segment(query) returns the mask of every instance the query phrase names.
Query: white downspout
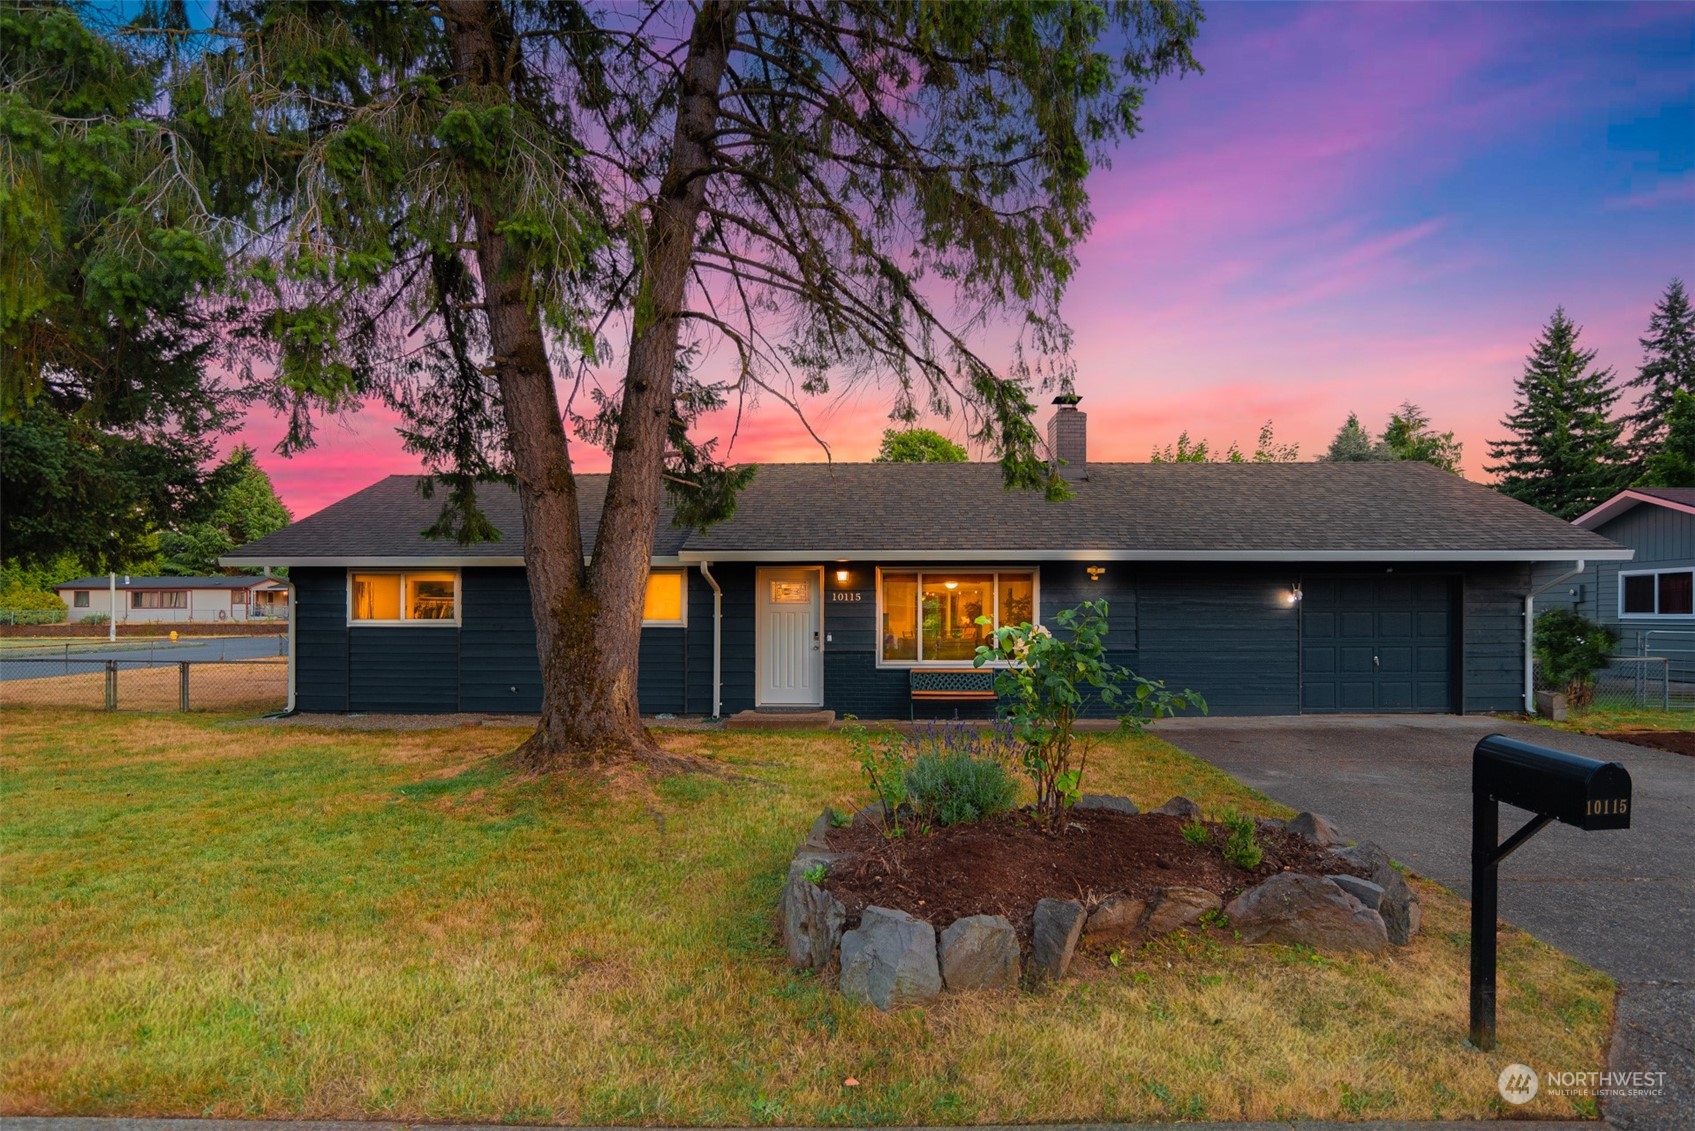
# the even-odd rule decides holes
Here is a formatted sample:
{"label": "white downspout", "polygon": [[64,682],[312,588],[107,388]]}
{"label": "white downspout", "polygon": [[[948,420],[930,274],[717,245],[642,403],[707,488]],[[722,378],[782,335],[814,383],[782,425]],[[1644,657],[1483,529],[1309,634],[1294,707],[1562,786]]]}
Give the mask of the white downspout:
{"label": "white downspout", "polygon": [[1572,569],[1532,589],[1525,597],[1524,610],[1524,709],[1526,714],[1535,714],[1534,667],[1534,654],[1533,650],[1535,613],[1534,608],[1536,594],[1547,590],[1585,572],[1587,564],[1585,560],[1578,559]]}
{"label": "white downspout", "polygon": [[712,665],[713,699],[712,717],[716,719],[722,717],[721,702],[721,640],[722,618],[722,590],[710,572],[710,563],[704,560],[699,563],[699,569],[702,576],[712,589],[714,596]]}

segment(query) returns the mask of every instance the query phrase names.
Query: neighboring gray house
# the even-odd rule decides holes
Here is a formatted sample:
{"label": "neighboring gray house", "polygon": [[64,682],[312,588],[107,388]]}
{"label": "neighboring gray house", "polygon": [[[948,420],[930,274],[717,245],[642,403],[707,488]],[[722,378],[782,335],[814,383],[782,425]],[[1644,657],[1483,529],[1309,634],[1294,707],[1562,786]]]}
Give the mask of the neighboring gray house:
{"label": "neighboring gray house", "polygon": [[137,623],[196,624],[286,620],[288,613],[288,584],[280,578],[253,575],[156,577],[121,574],[78,578],[52,587],[67,605],[68,619],[73,623],[92,617],[106,618],[114,614],[119,624]]}
{"label": "neighboring gray house", "polygon": [[1574,525],[1636,551],[1631,561],[1590,561],[1581,573],[1551,585],[1549,594],[1538,598],[1538,606],[1565,605],[1620,632],[1619,655],[1663,655],[1673,660],[1673,678],[1695,679],[1695,488],[1640,487],[1628,489],[1574,520]]}
{"label": "neighboring gray house", "polygon": [[[1062,405],[1049,429],[1076,497],[1054,504],[1031,492],[1006,492],[995,463],[761,465],[731,519],[704,532],[658,528],[637,674],[644,713],[708,714],[824,708],[872,719],[985,714],[994,707],[985,672],[969,670],[984,615],[993,623],[1041,622],[1087,598],[1110,600],[1111,658],[1149,676],[1203,692],[1215,714],[1515,711],[1526,702],[1526,610],[1536,568],[1628,559],[1631,551],[1489,489],[1421,463],[1089,464],[1082,412]],[[489,485],[481,496],[501,539],[469,546],[423,538],[441,503],[420,496],[417,476],[394,476],[232,552],[224,564],[288,566],[294,599],[291,704],[302,711],[537,711],[541,692],[516,497],[507,486]],[[590,553],[606,476],[578,475],[585,551]]]}

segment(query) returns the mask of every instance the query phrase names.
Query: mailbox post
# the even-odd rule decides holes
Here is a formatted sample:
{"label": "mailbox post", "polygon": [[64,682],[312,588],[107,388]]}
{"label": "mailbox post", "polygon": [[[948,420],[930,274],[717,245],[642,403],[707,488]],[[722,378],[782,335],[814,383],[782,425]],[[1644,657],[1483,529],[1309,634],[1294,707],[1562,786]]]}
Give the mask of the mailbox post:
{"label": "mailbox post", "polygon": [[[1586,758],[1491,734],[1476,743],[1473,761],[1473,801],[1470,1014],[1470,1042],[1479,1049],[1492,1050],[1496,1042],[1496,1007],[1498,876],[1499,863],[1553,820],[1585,830],[1629,829],[1632,780],[1623,764]],[[1502,802],[1535,814],[1533,818],[1503,843],[1499,843],[1499,806]]]}

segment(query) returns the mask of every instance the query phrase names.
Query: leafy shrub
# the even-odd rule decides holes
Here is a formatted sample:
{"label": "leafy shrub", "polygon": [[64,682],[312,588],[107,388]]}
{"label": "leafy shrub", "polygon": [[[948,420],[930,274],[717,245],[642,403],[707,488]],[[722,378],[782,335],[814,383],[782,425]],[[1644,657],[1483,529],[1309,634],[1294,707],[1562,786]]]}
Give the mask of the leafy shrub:
{"label": "leafy shrub", "polygon": [[1251,870],[1259,865],[1263,858],[1263,851],[1257,842],[1256,824],[1252,817],[1233,811],[1224,816],[1223,823],[1228,833],[1222,853],[1226,861],[1245,870]]}
{"label": "leafy shrub", "polygon": [[25,625],[59,623],[67,620],[68,610],[66,604],[56,593],[46,590],[12,585],[0,593],[0,622]]}
{"label": "leafy shrub", "polygon": [[1181,834],[1184,840],[1194,846],[1204,846],[1210,841],[1210,835],[1206,826],[1197,818],[1185,823],[1181,828]]}
{"label": "leafy shrub", "polygon": [[110,615],[105,613],[96,613],[86,615],[80,618],[78,623],[88,625],[104,625],[110,621]]}
{"label": "leafy shrub", "polygon": [[975,822],[1009,811],[1016,804],[1017,784],[1001,762],[957,752],[943,753],[928,751],[917,755],[905,772],[905,794],[914,810],[926,820],[944,826]]}
{"label": "leafy shrub", "polygon": [[1592,697],[1594,673],[1604,667],[1617,644],[1616,631],[1584,618],[1571,609],[1557,608],[1540,614],[1535,621],[1534,656],[1548,686],[1564,689],[1571,707],[1586,706]]}
{"label": "leafy shrub", "polygon": [[1096,704],[1118,719],[1122,728],[1135,729],[1148,720],[1164,717],[1191,705],[1205,712],[1205,701],[1193,691],[1171,692],[1161,682],[1149,680],[1107,660],[1108,602],[1087,602],[1057,614],[1054,621],[1062,636],[1041,625],[1022,624],[993,629],[989,617],[978,617],[977,623],[989,629],[988,644],[978,647],[972,664],[1005,663],[994,679],[1002,717],[1008,720],[1020,748],[1020,760],[1035,786],[1037,822],[1051,830],[1063,829],[1066,812],[1081,795],[1081,780],[1086,767],[1090,740],[1074,741],[1074,722]]}
{"label": "leafy shrub", "polygon": [[883,806],[883,831],[885,836],[898,835],[899,827],[896,821],[896,811],[906,799],[905,777],[907,764],[904,742],[897,736],[889,734],[873,735],[852,716],[848,714],[844,731],[870,786]]}

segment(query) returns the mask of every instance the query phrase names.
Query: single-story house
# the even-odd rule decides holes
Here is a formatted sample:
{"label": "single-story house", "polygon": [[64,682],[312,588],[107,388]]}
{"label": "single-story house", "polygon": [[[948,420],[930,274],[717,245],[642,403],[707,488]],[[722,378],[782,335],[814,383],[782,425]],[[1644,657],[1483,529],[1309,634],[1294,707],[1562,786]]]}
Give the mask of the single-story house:
{"label": "single-story house", "polygon": [[221,623],[287,619],[289,588],[285,580],[267,576],[149,577],[121,575],[78,578],[53,587],[68,608],[68,619],[73,623],[92,616],[111,616],[115,605],[117,623]]}
{"label": "single-story house", "polygon": [[1568,570],[1543,582],[1550,592],[1538,599],[1539,606],[1564,605],[1619,632],[1618,654],[1628,656],[1664,656],[1671,661],[1672,679],[1684,682],[1695,680],[1695,488],[1636,487],[1625,490],[1572,521],[1575,525],[1635,551],[1629,561],[1590,560],[1581,571]]}
{"label": "single-story house", "polygon": [[[1110,602],[1110,656],[1144,675],[1202,692],[1214,714],[1485,712],[1522,709],[1527,698],[1526,613],[1539,565],[1629,559],[1630,549],[1426,464],[1088,464],[1083,412],[1062,405],[1049,428],[1075,495],[1063,503],[1004,489],[996,464],[777,464],[760,466],[731,519],[703,532],[673,528],[663,517],[655,544],[640,657],[639,694],[644,713],[705,714],[822,708],[872,719],[987,714],[982,672],[964,676],[980,637],[979,614],[999,623],[1042,622],[1088,598]],[[225,557],[224,564],[287,566],[293,590],[291,704],[300,711],[531,712],[539,709],[540,683],[515,492],[492,485],[481,496],[501,539],[470,546],[423,538],[441,503],[421,496],[416,476],[392,476]],[[579,475],[584,543],[590,554],[606,477]]]}

